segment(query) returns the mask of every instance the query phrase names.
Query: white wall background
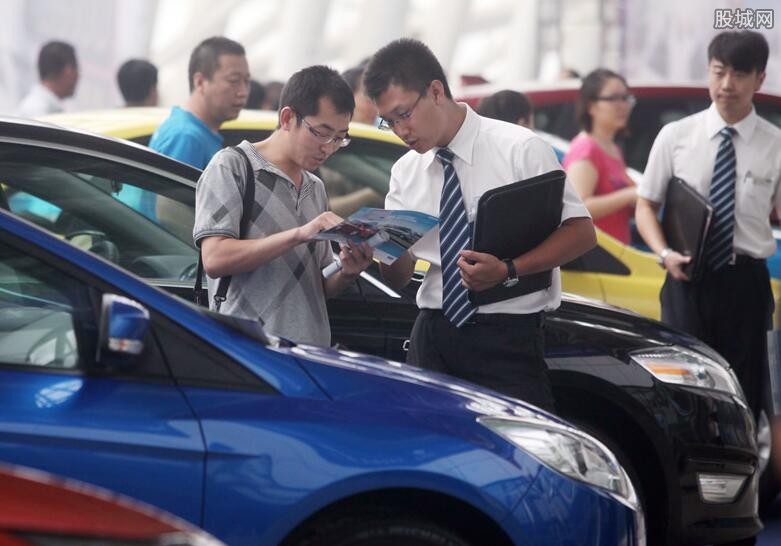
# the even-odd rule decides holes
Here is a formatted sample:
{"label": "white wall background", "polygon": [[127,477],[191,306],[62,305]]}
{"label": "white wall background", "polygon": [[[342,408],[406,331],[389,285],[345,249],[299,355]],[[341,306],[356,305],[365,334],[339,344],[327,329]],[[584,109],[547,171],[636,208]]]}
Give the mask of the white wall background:
{"label": "white wall background", "polygon": [[[479,74],[492,81],[554,80],[563,65],[585,73],[599,65],[619,70],[632,80],[705,82],[706,44],[717,31],[713,28],[715,8],[774,8],[776,19],[781,18],[781,0],[278,0],[2,0],[0,8],[0,113],[13,114],[17,103],[37,78],[35,65],[39,46],[49,39],[63,39],[76,45],[82,77],[75,97],[66,104],[70,110],[112,107],[122,103],[114,80],[117,67],[129,57],[146,57],[159,66],[162,104],[181,103],[187,96],[187,63],[192,47],[205,38],[219,33],[240,41],[247,49],[253,77],[261,81],[280,79],[309,64],[325,63],[342,70],[363,59],[385,43],[402,35],[423,39],[439,57],[456,88],[461,74]],[[776,29],[760,29],[770,41],[771,53],[766,89],[781,90],[781,21],[776,21]]]}

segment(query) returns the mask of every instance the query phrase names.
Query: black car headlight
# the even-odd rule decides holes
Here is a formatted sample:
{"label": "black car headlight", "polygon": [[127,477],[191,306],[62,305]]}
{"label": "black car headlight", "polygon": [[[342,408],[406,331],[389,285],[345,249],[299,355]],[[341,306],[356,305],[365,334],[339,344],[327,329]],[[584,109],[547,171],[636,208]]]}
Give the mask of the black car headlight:
{"label": "black car headlight", "polygon": [[630,354],[631,359],[641,366],[657,379],[663,382],[719,391],[733,395],[744,401],[745,397],[733,371],[710,356],[679,346],[670,346],[637,351]]}

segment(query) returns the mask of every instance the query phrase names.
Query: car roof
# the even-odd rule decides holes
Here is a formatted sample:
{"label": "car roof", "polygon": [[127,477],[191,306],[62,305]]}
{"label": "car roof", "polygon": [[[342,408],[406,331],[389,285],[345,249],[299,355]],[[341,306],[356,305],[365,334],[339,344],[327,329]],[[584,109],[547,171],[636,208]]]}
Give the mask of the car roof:
{"label": "car roof", "polygon": [[[581,84],[581,80],[564,80],[560,82],[525,82],[493,83],[465,86],[459,89],[454,95],[458,100],[462,100],[471,104],[480,99],[501,90],[508,89],[518,90],[528,95],[535,107],[573,101],[577,98]],[[700,96],[708,99],[708,87],[701,82],[660,83],[660,82],[640,81],[629,81],[630,88],[633,94],[639,97],[683,97]],[[770,90],[762,90],[755,95],[758,101],[781,105],[781,92],[774,92]]]}
{"label": "car roof", "polygon": [[91,132],[86,128],[71,128],[60,126],[51,121],[0,116],[0,139],[9,142],[17,141],[31,143],[46,143],[55,147],[81,148],[99,154],[113,155],[151,167],[164,170],[170,173],[192,180],[197,180],[200,170],[160,154],[146,147],[124,140]]}
{"label": "car roof", "polygon": [[[170,114],[170,109],[162,107],[134,107],[52,114],[40,117],[39,121],[83,130],[124,139],[138,139],[150,136],[155,130]],[[226,122],[221,126],[221,130],[266,130],[270,132],[276,128],[278,120],[278,112],[274,111],[252,110],[244,109],[237,119]],[[380,130],[370,125],[356,122],[351,122],[349,131],[350,136],[393,143],[403,145],[402,141],[392,132]]]}

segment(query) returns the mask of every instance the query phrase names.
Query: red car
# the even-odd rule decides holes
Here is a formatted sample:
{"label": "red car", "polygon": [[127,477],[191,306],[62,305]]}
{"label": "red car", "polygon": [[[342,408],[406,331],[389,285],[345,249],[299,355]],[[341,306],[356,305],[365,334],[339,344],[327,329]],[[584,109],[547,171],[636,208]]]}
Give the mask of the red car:
{"label": "red car", "polygon": [[220,541],[180,519],[146,505],[99,488],[69,479],[57,478],[43,472],[16,466],[0,465],[0,546],[126,546],[130,544],[134,546],[224,546]]}
{"label": "red car", "polygon": [[[629,121],[629,135],[621,143],[627,165],[640,172],[644,170],[653,141],[663,125],[707,108],[710,102],[707,86],[701,85],[634,84],[630,81],[630,91],[638,98]],[[559,136],[570,141],[580,130],[576,119],[575,106],[580,86],[579,79],[559,83],[554,86],[541,84],[511,85],[484,84],[463,87],[456,95],[458,99],[475,108],[482,98],[502,89],[512,89],[521,91],[528,96],[534,108],[535,129]],[[766,93],[757,93],[754,100],[758,114],[781,128],[781,95]]]}

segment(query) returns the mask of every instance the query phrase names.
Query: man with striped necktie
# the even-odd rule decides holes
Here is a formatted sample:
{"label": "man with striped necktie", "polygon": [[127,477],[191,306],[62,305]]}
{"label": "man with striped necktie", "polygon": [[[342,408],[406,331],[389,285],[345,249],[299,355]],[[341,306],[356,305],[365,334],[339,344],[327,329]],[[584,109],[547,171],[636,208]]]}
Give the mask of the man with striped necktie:
{"label": "man with striped necktie", "polygon": [[[470,251],[474,206],[485,191],[561,168],[551,147],[525,127],[479,116],[466,105],[454,102],[442,67],[427,46],[417,40],[403,39],[389,43],[375,54],[364,72],[364,91],[374,101],[381,118],[380,128],[391,129],[412,149],[393,166],[385,208],[414,210],[440,216],[440,228],[422,239],[391,266],[382,266],[382,273],[391,286],[399,288],[410,282],[416,258],[428,261],[431,265],[416,298],[420,311],[411,335],[408,363],[450,374],[553,411],[554,405],[544,359],[543,334],[543,313],[559,306],[561,293],[558,266],[573,260],[595,245],[595,233],[589,214],[570,184],[565,185],[560,227],[546,240],[528,253],[503,261],[492,255]],[[468,299],[468,290],[481,291],[502,283],[510,287],[519,275],[553,269],[551,288],[476,308]]]}
{"label": "man with striped necktie", "polygon": [[[781,130],[757,115],[752,99],[764,81],[769,49],[766,39],[757,31],[722,32],[714,38],[708,48],[710,94],[712,103],[709,109],[668,124],[660,132],[653,145],[642,182],[639,186],[636,218],[638,229],[668,273],[661,294],[663,321],[698,337],[718,351],[733,366],[756,418],[760,410],[767,348],[766,332],[772,325],[773,298],[765,258],[775,253],[776,247],[769,220],[772,209],[781,206]],[[671,177],[679,177],[710,200],[714,208],[714,217],[706,245],[703,272],[696,280],[689,279],[680,268],[690,259],[669,248],[663,235],[657,215]]]}

